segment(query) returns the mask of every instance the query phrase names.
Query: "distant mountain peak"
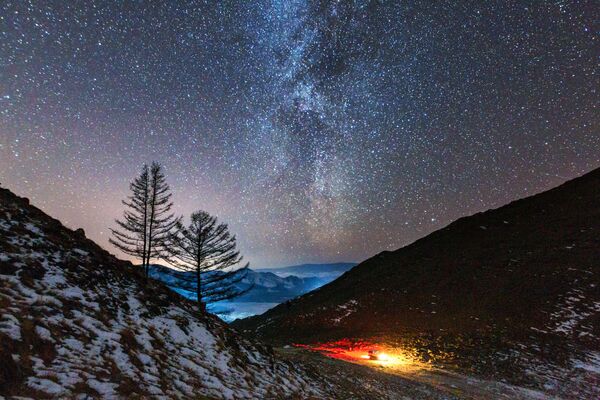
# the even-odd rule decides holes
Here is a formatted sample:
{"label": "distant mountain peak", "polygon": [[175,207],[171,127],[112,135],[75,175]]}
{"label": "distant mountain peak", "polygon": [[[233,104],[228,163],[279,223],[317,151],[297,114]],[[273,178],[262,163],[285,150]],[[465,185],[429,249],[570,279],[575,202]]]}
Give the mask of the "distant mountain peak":
{"label": "distant mountain peak", "polygon": [[255,269],[255,271],[262,272],[271,272],[281,276],[293,275],[301,277],[306,277],[310,276],[321,277],[335,276],[336,277],[353,268],[358,263],[352,262],[337,262],[335,263],[312,263],[272,268],[261,268]]}
{"label": "distant mountain peak", "polygon": [[[219,314],[224,320],[229,321],[262,312],[278,304],[289,300],[318,288],[330,282],[350,268],[353,264],[348,263],[338,265],[329,269],[319,269],[319,273],[308,270],[303,275],[292,270],[288,273],[281,273],[276,269],[249,270],[245,278],[236,285],[242,290],[252,286],[247,293],[230,301],[214,303],[211,308],[216,312],[226,311],[228,312]],[[186,272],[176,271],[168,267],[155,264],[150,267],[150,277],[161,281],[179,293],[191,299],[195,299],[195,293],[183,289],[181,284],[182,274],[193,274],[193,272]],[[294,268],[297,266],[281,268],[281,269]],[[327,267],[332,264],[322,264]]]}

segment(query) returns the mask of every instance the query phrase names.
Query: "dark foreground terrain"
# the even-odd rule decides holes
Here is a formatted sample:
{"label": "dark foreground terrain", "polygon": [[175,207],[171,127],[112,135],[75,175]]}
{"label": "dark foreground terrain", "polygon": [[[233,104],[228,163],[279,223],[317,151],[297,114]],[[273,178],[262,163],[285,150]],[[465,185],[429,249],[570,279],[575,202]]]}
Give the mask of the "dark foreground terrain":
{"label": "dark foreground terrain", "polygon": [[338,398],[349,399],[429,399],[437,398],[452,399],[468,399],[487,400],[508,399],[513,400],[540,399],[550,399],[544,393],[495,381],[488,381],[467,376],[441,369],[433,368],[425,364],[379,365],[375,362],[365,361],[350,362],[329,357],[302,349],[288,348],[277,348],[277,353],[290,361],[311,367],[339,387],[343,389]]}
{"label": "dark foreground terrain", "polygon": [[460,219],[412,244],[393,252],[384,252],[360,264],[330,284],[258,316],[235,322],[238,329],[274,344],[316,343],[345,338],[370,341],[409,352],[422,362],[484,379],[501,380],[543,391],[549,395],[570,398],[598,398],[600,394],[600,256],[600,168],[554,189],[507,205],[503,207]]}

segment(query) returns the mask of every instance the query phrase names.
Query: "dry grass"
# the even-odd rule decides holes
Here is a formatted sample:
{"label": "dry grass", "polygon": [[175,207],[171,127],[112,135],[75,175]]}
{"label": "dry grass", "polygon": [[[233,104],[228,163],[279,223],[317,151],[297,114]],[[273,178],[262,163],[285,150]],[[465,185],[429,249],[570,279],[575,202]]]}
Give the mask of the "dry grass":
{"label": "dry grass", "polygon": [[0,392],[6,394],[15,394],[16,388],[20,387],[24,376],[23,372],[19,364],[13,359],[12,355],[15,351],[14,346],[14,341],[4,334],[0,333],[0,360],[3,360],[0,364]]}

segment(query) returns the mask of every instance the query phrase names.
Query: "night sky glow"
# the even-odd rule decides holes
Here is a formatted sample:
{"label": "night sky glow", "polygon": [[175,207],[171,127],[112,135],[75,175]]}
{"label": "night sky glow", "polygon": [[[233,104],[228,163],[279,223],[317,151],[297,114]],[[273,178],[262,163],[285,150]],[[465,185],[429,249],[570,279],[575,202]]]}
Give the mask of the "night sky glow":
{"label": "night sky glow", "polygon": [[203,208],[229,223],[247,260],[254,266],[288,265],[303,262],[359,261],[381,251],[398,248],[466,214],[484,210],[545,189],[600,166],[598,44],[599,5],[593,1],[292,1],[37,1],[1,1],[0,6],[0,183],[74,228],[83,227],[88,236],[110,250],[107,233],[123,210],[120,201],[143,162],[163,162],[179,215]]}

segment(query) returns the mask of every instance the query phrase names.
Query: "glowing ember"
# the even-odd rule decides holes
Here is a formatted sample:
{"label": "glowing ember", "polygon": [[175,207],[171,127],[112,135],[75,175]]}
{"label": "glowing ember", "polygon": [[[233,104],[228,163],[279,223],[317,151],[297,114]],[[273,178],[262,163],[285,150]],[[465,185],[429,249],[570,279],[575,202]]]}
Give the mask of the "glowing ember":
{"label": "glowing ember", "polygon": [[346,361],[373,366],[406,370],[413,370],[422,368],[418,362],[409,356],[407,352],[394,348],[388,348],[383,345],[362,341],[344,339],[339,341],[307,345],[294,344],[294,346],[317,352],[329,357]]}

